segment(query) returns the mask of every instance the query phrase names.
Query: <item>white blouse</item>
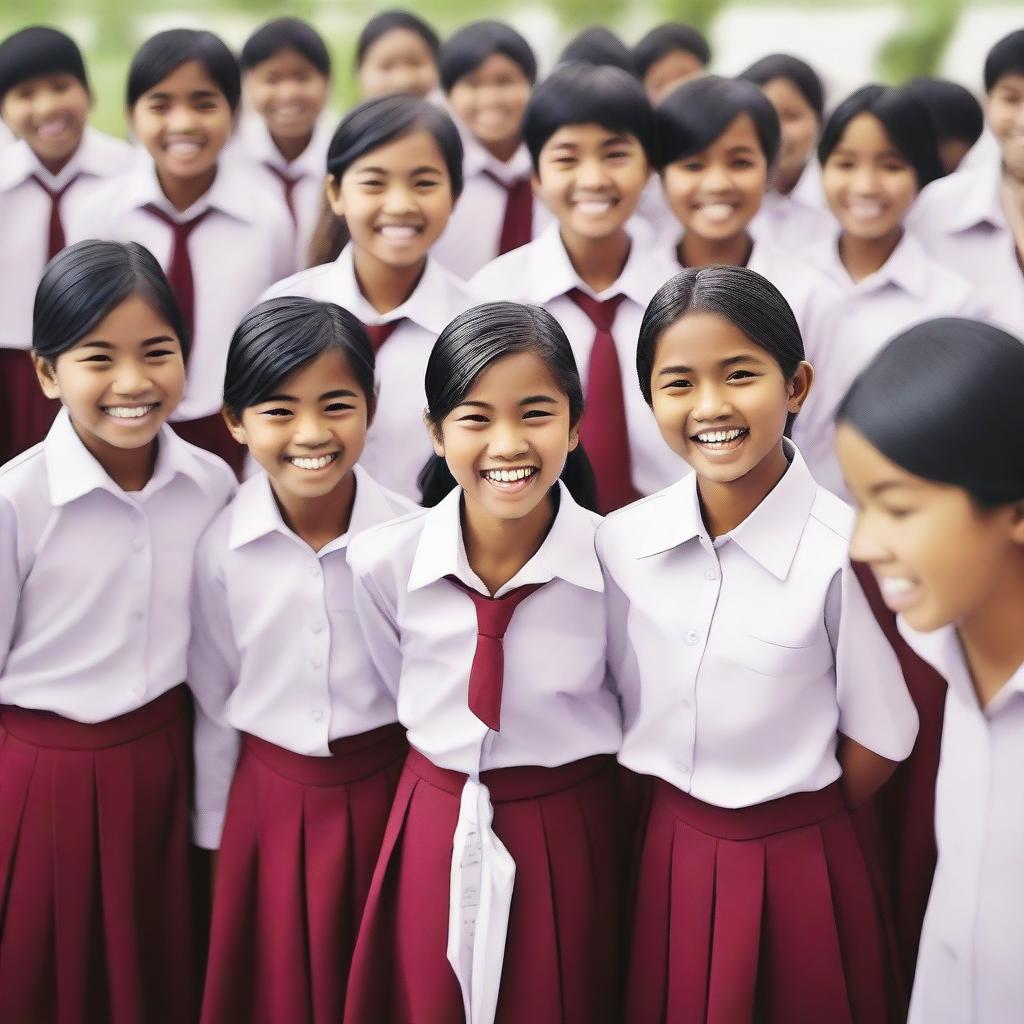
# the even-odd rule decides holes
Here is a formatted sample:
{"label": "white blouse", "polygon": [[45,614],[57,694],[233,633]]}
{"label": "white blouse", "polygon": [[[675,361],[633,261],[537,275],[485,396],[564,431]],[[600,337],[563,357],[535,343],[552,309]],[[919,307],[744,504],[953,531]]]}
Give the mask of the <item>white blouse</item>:
{"label": "white blouse", "polygon": [[674,486],[609,516],[598,530],[598,551],[606,570],[612,663],[622,697],[625,724],[620,761],[632,770],[657,777],[709,804],[730,808],[749,806],[801,791],[818,791],[838,779],[837,732],[896,762],[908,756],[916,736],[918,718],[897,663],[848,564],[847,549],[853,525],[853,511],[815,483],[798,451],[787,442],[790,466],[778,484],[746,520],[728,534],[711,541],[703,522],[693,472]]}

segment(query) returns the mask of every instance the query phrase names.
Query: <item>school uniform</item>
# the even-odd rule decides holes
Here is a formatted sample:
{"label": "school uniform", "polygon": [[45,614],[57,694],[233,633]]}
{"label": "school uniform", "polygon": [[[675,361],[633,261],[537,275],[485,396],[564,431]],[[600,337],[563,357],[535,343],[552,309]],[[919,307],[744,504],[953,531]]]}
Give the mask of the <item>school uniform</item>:
{"label": "school uniform", "polygon": [[315,552],[284,523],[266,474],[250,477],[204,535],[196,554],[188,680],[197,700],[195,838],[198,846],[221,849],[202,1020],[210,1023],[248,1020],[339,1022],[343,1011],[346,977],[355,935],[406,748],[403,730],[397,725],[394,698],[378,674],[363,643],[353,608],[352,575],[346,559],[349,541],[361,531],[412,510],[413,503],[379,486],[358,465],[349,531]]}
{"label": "school uniform", "polygon": [[191,710],[185,686],[191,568],[195,543],[234,488],[226,465],[162,427],[154,473],[141,492],[124,493],[80,441],[65,410],[60,412],[45,440],[0,469],[0,778],[0,980],[5,1018],[12,1021],[103,1020],[118,1024],[194,1021],[197,999],[190,918],[188,813],[191,800]]}
{"label": "school uniform", "polygon": [[480,301],[466,284],[428,257],[422,276],[407,301],[386,314],[379,314],[364,297],[355,274],[352,245],[348,245],[334,262],[300,272],[270,288],[261,298],[299,295],[340,305],[369,327],[375,336],[376,376],[379,386],[377,406],[360,463],[377,482],[413,500],[419,501],[418,475],[433,451],[421,414],[426,405],[423,381],[429,354],[438,335],[451,320]]}
{"label": "school uniform", "polygon": [[[363,534],[350,545],[356,608],[374,662],[397,691],[398,717],[407,730],[411,747],[393,805],[354,954],[345,1022],[414,1021],[426,1024],[586,1021],[590,1024],[617,1023],[619,955],[615,752],[621,739],[620,712],[605,668],[603,583],[593,544],[596,516],[575,504],[564,485],[558,484],[559,506],[550,532],[533,558],[490,599],[487,588],[468,563],[460,522],[461,490],[456,489],[439,504]],[[510,617],[498,626],[486,618],[503,607]]]}
{"label": "school uniform", "polygon": [[747,1020],[880,1022],[898,1019],[901,1001],[891,940],[875,880],[863,857],[839,787],[838,732],[893,761],[908,756],[918,723],[896,660],[877,625],[846,559],[853,512],[815,482],[797,449],[785,442],[790,465],[781,480],[747,519],[728,534],[711,541],[702,520],[695,475],[609,518],[598,530],[598,550],[607,574],[612,664],[622,697],[624,734],[619,760],[626,768],[656,780],[637,875],[625,1019],[632,1024]]}
{"label": "school uniform", "polygon": [[811,160],[807,165],[793,190],[787,196],[772,189],[767,191],[758,212],[751,221],[749,228],[751,234],[786,250],[803,248],[833,234],[835,230],[835,220],[827,208],[821,184],[821,169],[816,160]]}
{"label": "school uniform", "polygon": [[907,227],[917,234],[932,257],[972,282],[982,303],[992,320],[1019,337],[1024,329],[1024,277],[1013,234],[1003,205],[1001,160],[997,159],[969,167],[929,184],[917,199],[907,218]]}
{"label": "school uniform", "polygon": [[525,144],[520,145],[509,161],[503,163],[492,155],[463,129],[464,158],[463,165],[464,186],[445,230],[432,249],[432,255],[440,264],[463,280],[468,280],[496,257],[533,240],[553,219],[546,206],[533,195],[531,183],[532,163]]}
{"label": "school uniform", "polygon": [[908,641],[948,682],[935,808],[935,826],[940,854],[926,914],[910,1013],[912,1024],[985,1024],[1018,1019],[1024,992],[1019,953],[1019,928],[1024,908],[1024,881],[1019,870],[1024,850],[1024,819],[1018,786],[1024,766],[1024,666],[1018,669],[986,707],[982,709],[954,626],[926,634],[915,632],[900,618],[900,631]]}
{"label": "school uniform", "polygon": [[878,271],[855,283],[840,260],[836,235],[802,253],[807,261],[824,272],[842,295],[834,336],[828,344],[815,346],[811,357],[815,370],[814,386],[794,425],[793,436],[817,481],[847,501],[847,494],[834,449],[834,417],[839,404],[854,380],[895,335],[924,320],[942,316],[985,318],[987,311],[970,281],[937,262],[913,233],[907,230],[888,260]]}
{"label": "school uniform", "polygon": [[654,293],[679,269],[657,250],[652,250],[644,236],[630,228],[634,240],[619,279],[598,295],[577,274],[561,239],[559,225],[553,222],[534,242],[494,260],[471,280],[470,287],[489,300],[505,299],[544,306],[560,323],[570,341],[589,404],[580,432],[597,477],[600,508],[605,512],[667,485],[679,477],[684,465],[663,439],[652,414],[642,396],[636,378],[636,346],[643,314]]}
{"label": "school uniform", "polygon": [[246,451],[230,437],[220,415],[227,352],[234,330],[265,288],[294,269],[290,223],[259,181],[232,161],[221,161],[211,189],[185,211],[177,211],[162,192],[152,160],[140,158],[131,171],[106,183],[68,223],[69,242],[91,237],[140,243],[150,251],[167,274],[192,333],[185,396],[171,417],[172,427],[186,439],[219,455],[239,472]]}
{"label": "school uniform", "polygon": [[36,289],[48,261],[65,245],[65,224],[106,179],[123,171],[132,159],[132,150],[127,144],[87,126],[78,150],[56,176],[47,171],[24,139],[13,143],[0,153],[0,220],[10,243],[0,252],[0,300],[4,312],[0,322],[0,465],[43,439],[60,407],[58,401],[44,397],[28,353],[32,340],[33,305]]}
{"label": "school uniform", "polygon": [[225,149],[225,159],[236,161],[246,170],[261,179],[266,191],[278,200],[282,212],[291,223],[295,247],[293,268],[301,269],[308,265],[309,246],[323,208],[327,153],[338,119],[336,115],[325,113],[316,122],[310,143],[302,153],[292,161],[286,160],[274,142],[264,120],[255,114],[243,118],[234,137]]}

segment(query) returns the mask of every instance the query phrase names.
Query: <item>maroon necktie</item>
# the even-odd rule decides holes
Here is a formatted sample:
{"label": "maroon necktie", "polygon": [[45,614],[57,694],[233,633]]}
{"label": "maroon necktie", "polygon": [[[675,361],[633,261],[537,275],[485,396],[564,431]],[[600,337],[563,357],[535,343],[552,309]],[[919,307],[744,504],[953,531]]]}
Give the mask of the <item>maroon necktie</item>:
{"label": "maroon necktie", "polygon": [[172,247],[167,272],[168,281],[180,307],[190,337],[194,342],[194,317],[195,289],[192,269],[188,246],[189,237],[194,230],[213,210],[208,208],[187,222],[178,222],[163,210],[152,204],[146,204],[143,209],[170,227],[173,235]]}
{"label": "maroon necktie", "polygon": [[294,226],[297,226],[298,221],[294,203],[294,190],[297,184],[301,181],[301,177],[293,177],[269,162],[264,162],[265,168],[278,178],[283,188],[285,201]]}
{"label": "maroon necktie", "polygon": [[491,730],[499,732],[504,667],[503,650],[503,639],[518,604],[546,584],[531,584],[518,587],[499,598],[485,597],[453,575],[447,575],[446,579],[469,595],[475,607],[477,619],[477,641],[469,678],[468,701],[470,710]]}
{"label": "maroon necktie", "polygon": [[498,256],[529,243],[532,239],[533,227],[533,193],[529,178],[520,178],[509,184],[488,169],[481,172],[504,189],[507,197],[504,218],[500,235]]}
{"label": "maroon necktie", "polygon": [[48,196],[51,204],[49,223],[48,246],[47,262],[65,247],[65,236],[60,214],[60,205],[62,198],[81,176],[76,174],[63,186],[57,190],[53,190],[37,175],[33,174],[31,177]]}
{"label": "maroon necktie", "polygon": [[596,330],[588,367],[586,387],[586,406],[580,427],[580,437],[594,470],[597,482],[599,512],[605,514],[636,500],[639,496],[632,484],[631,465],[621,370],[612,330],[617,309],[626,296],[621,294],[601,302],[575,287],[566,294],[590,319]]}
{"label": "maroon necktie", "polygon": [[404,319],[400,317],[384,324],[369,325],[363,324],[370,339],[371,345],[376,355]]}

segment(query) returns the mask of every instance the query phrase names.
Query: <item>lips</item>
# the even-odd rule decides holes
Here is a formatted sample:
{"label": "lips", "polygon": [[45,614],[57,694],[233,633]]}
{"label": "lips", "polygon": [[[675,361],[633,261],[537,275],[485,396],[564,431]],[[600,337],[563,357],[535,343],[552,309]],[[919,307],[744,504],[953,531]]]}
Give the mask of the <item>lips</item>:
{"label": "lips", "polygon": [[389,241],[396,242],[406,242],[414,239],[422,232],[422,228],[414,225],[396,224],[385,224],[377,227],[376,231],[380,236]]}
{"label": "lips", "polygon": [[584,216],[591,217],[598,217],[607,214],[615,206],[615,201],[610,199],[590,199],[577,201],[575,204],[576,211]]}
{"label": "lips", "polygon": [[323,470],[336,461],[340,453],[335,452],[318,456],[286,456],[285,461],[297,468],[304,471],[313,472]]}
{"label": "lips", "polygon": [[733,217],[736,211],[736,206],[728,203],[720,202],[700,205],[697,210],[705,219],[712,223],[725,223]]}
{"label": "lips", "polygon": [[886,605],[891,611],[900,612],[906,609],[915,603],[920,595],[921,589],[919,581],[909,577],[882,576],[876,574],[881,594]]}
{"label": "lips", "polygon": [[740,447],[749,435],[749,429],[744,427],[725,427],[723,428],[709,429],[700,431],[691,436],[691,440],[702,450],[708,453],[729,452],[733,451]]}
{"label": "lips", "polygon": [[38,125],[36,129],[36,135],[43,140],[50,140],[58,138],[71,129],[73,122],[71,118],[67,116],[62,116],[50,119]]}

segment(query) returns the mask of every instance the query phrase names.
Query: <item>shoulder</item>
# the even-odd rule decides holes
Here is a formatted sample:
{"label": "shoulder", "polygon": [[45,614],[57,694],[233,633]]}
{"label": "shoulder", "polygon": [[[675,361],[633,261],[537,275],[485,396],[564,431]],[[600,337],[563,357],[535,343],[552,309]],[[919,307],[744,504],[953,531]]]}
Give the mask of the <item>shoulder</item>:
{"label": "shoulder", "polygon": [[49,508],[49,493],[44,442],[41,442],[0,466],[0,497],[16,510],[31,514],[41,503]]}
{"label": "shoulder", "polygon": [[684,481],[678,481],[670,486],[634,502],[605,516],[596,526],[596,548],[603,562],[609,564],[617,559],[633,559],[640,555],[644,539],[648,537],[652,525],[663,521],[665,517],[672,515],[672,506],[678,502],[678,491]]}
{"label": "shoulder", "polygon": [[808,522],[826,543],[836,546],[844,561],[847,555],[848,547],[853,535],[856,517],[853,509],[838,497],[819,484],[811,508]]}
{"label": "shoulder", "polygon": [[177,439],[191,458],[193,468],[188,474],[207,498],[219,509],[237,490],[237,481],[233,472],[221,458],[178,437]]}
{"label": "shoulder", "polygon": [[907,224],[922,235],[943,227],[947,213],[956,213],[960,203],[982,186],[979,176],[980,167],[972,167],[961,170],[931,183],[924,188],[914,202],[907,217]]}
{"label": "shoulder", "polygon": [[508,299],[519,301],[522,294],[523,276],[537,250],[538,239],[519,248],[499,256],[492,260],[478,271],[468,282],[468,288],[479,296],[478,301]]}
{"label": "shoulder", "polygon": [[114,173],[126,169],[139,154],[135,148],[126,141],[107,134],[94,128],[90,127],[87,131],[85,142],[90,151],[90,155],[94,154],[101,160],[110,164],[110,172]]}
{"label": "shoulder", "polygon": [[300,271],[273,284],[260,297],[260,301],[287,296],[299,296],[333,302],[330,285],[331,273],[334,267],[332,262]]}
{"label": "shoulder", "polygon": [[222,578],[224,557],[227,550],[233,517],[234,499],[218,511],[201,536],[196,549],[195,566],[200,578]]}
{"label": "shoulder", "polygon": [[447,305],[453,317],[468,309],[487,300],[474,285],[463,280],[435,260],[431,260],[435,271],[447,291]]}
{"label": "shoulder", "polygon": [[377,578],[384,575],[408,574],[428,510],[418,507],[393,520],[370,527],[353,539],[348,546],[347,560],[356,576]]}

